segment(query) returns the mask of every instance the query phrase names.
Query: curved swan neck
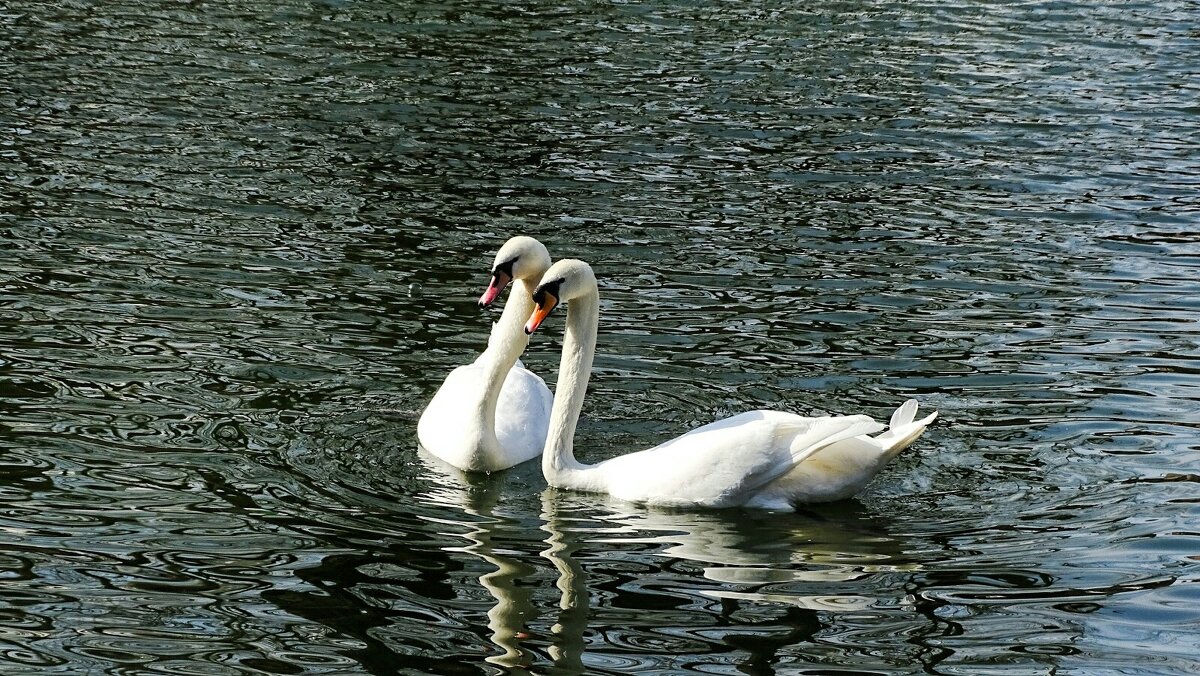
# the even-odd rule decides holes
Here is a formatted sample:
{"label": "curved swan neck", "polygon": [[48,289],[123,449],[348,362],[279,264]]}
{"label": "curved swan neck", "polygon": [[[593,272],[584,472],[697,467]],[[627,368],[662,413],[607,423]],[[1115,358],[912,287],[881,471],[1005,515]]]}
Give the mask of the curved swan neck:
{"label": "curved swan neck", "polygon": [[484,425],[485,447],[499,449],[499,442],[495,435],[496,411],[501,389],[509,372],[527,346],[529,339],[522,328],[536,306],[531,296],[533,291],[524,279],[513,280],[511,291],[501,316],[494,326],[486,349],[479,359],[483,360],[485,386],[482,404]]}
{"label": "curved swan neck", "polygon": [[510,366],[505,368],[504,373],[508,370],[528,345],[529,337],[523,330],[523,326],[532,314],[536,306],[532,297],[533,287],[525,279],[517,279],[512,281],[512,287],[504,308],[491,333],[485,353],[498,352],[503,358],[511,358]]}
{"label": "curved swan neck", "polygon": [[573,454],[573,439],[585,396],[593,360],[597,334],[599,304],[597,291],[593,289],[590,293],[571,299],[568,303],[565,335],[563,340],[562,355],[547,439],[542,461],[543,473],[549,484],[558,487],[580,487],[578,473],[588,467],[577,462]]}

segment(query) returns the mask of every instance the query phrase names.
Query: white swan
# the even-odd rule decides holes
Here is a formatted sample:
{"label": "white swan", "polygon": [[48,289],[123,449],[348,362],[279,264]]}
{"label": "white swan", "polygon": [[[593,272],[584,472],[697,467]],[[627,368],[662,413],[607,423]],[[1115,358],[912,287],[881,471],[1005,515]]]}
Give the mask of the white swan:
{"label": "white swan", "polygon": [[511,280],[514,287],[499,320],[493,326],[486,350],[471,364],[458,367],[448,375],[420,417],[417,428],[418,441],[429,453],[462,470],[489,472],[504,469],[531,459],[540,454],[544,445],[553,398],[544,381],[524,367],[518,360],[530,340],[521,327],[534,309],[531,289],[550,265],[550,257],[545,247],[532,237],[517,236],[505,243],[496,256],[490,284],[479,300],[480,307],[490,304]]}
{"label": "white swan", "polygon": [[718,508],[740,506],[780,510],[792,510],[797,503],[846,499],[864,487],[893,456],[913,442],[937,416],[936,412],[914,423],[917,401],[907,400],[893,415],[888,430],[871,438],[884,427],[865,415],[811,418],[775,411],[753,411],[712,423],[650,449],[614,458],[595,465],[580,464],[573,455],[573,437],[590,375],[598,326],[598,289],[592,269],[582,261],[568,259],[557,262],[545,273],[533,296],[537,307],[524,329],[528,333],[535,331],[559,302],[569,302],[561,363],[542,468],[548,484],[559,488],[606,493],[627,501],[665,506]]}

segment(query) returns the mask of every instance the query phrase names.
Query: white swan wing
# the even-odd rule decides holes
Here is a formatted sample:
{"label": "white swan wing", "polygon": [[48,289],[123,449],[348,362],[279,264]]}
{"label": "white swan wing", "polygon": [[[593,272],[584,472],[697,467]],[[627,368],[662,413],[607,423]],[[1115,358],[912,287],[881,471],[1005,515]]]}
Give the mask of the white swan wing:
{"label": "white swan wing", "polygon": [[866,416],[810,418],[774,411],[753,411],[709,424],[651,449],[612,459],[597,466],[603,473],[608,492],[621,499],[670,506],[726,507],[745,503],[764,486],[783,475],[828,444],[859,435],[876,432],[883,427]]}
{"label": "white swan wing", "polygon": [[[419,419],[417,428],[418,440],[428,452],[457,467],[471,467],[483,437],[481,410],[484,393],[484,367],[477,361],[473,364],[458,367],[449,374]],[[553,397],[543,380],[518,362],[508,373],[502,386],[496,411],[495,432],[506,467],[540,456],[545,443]]]}
{"label": "white swan wing", "polygon": [[473,421],[472,409],[480,407],[483,394],[483,369],[477,362],[455,368],[445,379],[420,417],[417,426],[418,442],[430,453],[457,467],[465,466],[480,442],[481,431]]}
{"label": "white swan wing", "polygon": [[518,361],[508,373],[502,387],[496,413],[495,431],[500,444],[514,465],[541,455],[545,444],[553,400],[553,396],[543,379],[527,369]]}
{"label": "white swan wing", "polygon": [[934,413],[920,420],[914,420],[918,408],[916,400],[908,400],[893,413],[887,430],[875,437],[860,435],[827,445],[801,463],[797,467],[756,497],[756,501],[765,505],[779,505],[784,502],[797,503],[815,503],[846,499],[858,493],[902,450],[912,443],[936,417]]}

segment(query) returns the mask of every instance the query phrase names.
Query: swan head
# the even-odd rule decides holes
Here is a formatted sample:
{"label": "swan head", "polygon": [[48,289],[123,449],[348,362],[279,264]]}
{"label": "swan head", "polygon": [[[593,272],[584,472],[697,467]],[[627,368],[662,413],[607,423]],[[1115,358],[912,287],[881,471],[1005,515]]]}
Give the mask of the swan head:
{"label": "swan head", "polygon": [[508,240],[497,253],[491,271],[491,279],[488,287],[477,303],[482,308],[491,304],[512,280],[521,279],[532,284],[537,282],[551,265],[551,259],[546,247],[534,238],[526,236],[517,236]]}
{"label": "swan head", "polygon": [[585,262],[574,259],[565,259],[559,261],[546,270],[534,292],[533,297],[536,307],[525,327],[526,334],[532,334],[559,304],[589,294],[595,294],[597,286],[596,279],[590,266]]}

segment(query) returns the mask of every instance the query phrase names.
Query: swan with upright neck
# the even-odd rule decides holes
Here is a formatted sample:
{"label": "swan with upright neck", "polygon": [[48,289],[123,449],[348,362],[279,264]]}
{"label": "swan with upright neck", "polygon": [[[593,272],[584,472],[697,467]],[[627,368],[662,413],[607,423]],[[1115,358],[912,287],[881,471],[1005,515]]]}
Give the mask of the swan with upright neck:
{"label": "swan with upright neck", "polygon": [[505,243],[495,257],[489,286],[478,301],[481,307],[491,304],[510,282],[513,287],[500,318],[493,326],[486,349],[473,363],[458,367],[448,375],[420,417],[417,428],[418,439],[422,447],[437,458],[461,470],[490,472],[504,469],[539,456],[544,445],[553,398],[544,381],[521,365],[519,358],[530,340],[522,327],[533,311],[532,288],[551,264],[549,253],[541,243],[531,237],[517,236]]}
{"label": "swan with upright neck", "polygon": [[524,330],[531,335],[559,303],[568,303],[561,362],[542,466],[547,483],[558,488],[604,493],[632,502],[672,507],[793,509],[797,504],[845,499],[860,491],[890,459],[914,441],[936,417],[936,413],[916,421],[917,401],[909,400],[896,410],[885,432],[883,426],[864,415],[812,418],[779,411],[752,411],[709,424],[653,448],[588,465],[576,461],[573,451],[573,439],[591,370],[597,336],[599,300],[597,282],[591,267],[582,261],[567,259],[555,263],[543,276],[533,295],[536,307]]}

